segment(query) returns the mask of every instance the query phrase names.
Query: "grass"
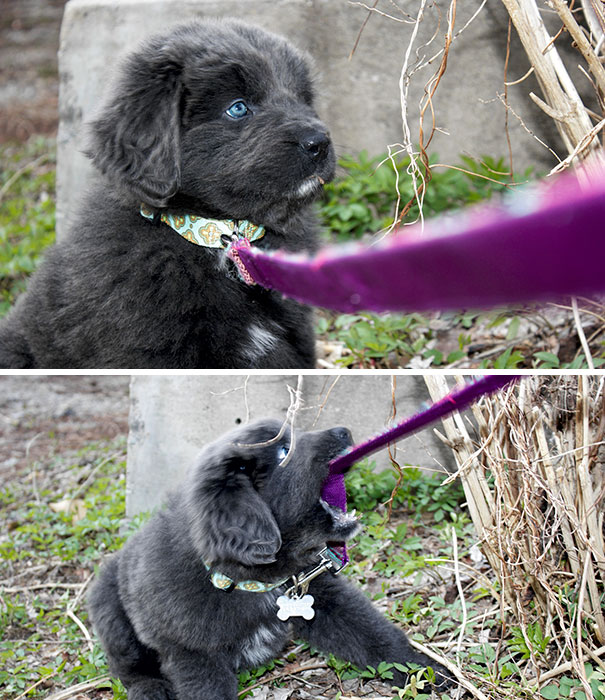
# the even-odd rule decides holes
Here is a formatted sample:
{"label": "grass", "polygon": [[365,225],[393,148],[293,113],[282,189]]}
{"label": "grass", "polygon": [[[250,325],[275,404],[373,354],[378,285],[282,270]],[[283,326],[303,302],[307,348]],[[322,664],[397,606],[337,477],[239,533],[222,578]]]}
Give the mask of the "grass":
{"label": "grass", "polygon": [[[531,307],[487,312],[469,311],[428,315],[420,314],[379,314],[367,313],[338,315],[330,312],[320,312],[316,327],[317,333],[329,344],[336,344],[342,348],[342,355],[334,361],[337,367],[383,369],[405,368],[420,369],[430,368],[525,369],[587,369],[588,365],[579,342],[570,309],[559,312]],[[583,328],[589,324],[588,319],[593,307],[599,318],[598,324],[590,325],[590,346],[595,369],[605,365],[605,323],[600,302],[587,301],[587,314],[583,319]]]}
{"label": "grass", "polygon": [[[3,525],[0,537],[0,576],[3,585],[0,594],[0,683],[5,697],[46,697],[50,688],[65,687],[106,673],[101,649],[83,638],[81,625],[87,624],[83,595],[99,560],[105,553],[120,548],[131,527],[124,529],[125,482],[125,445],[123,441],[108,447],[92,445],[78,454],[79,459],[71,464],[63,464],[61,458],[55,458],[55,462],[41,467],[37,478],[42,482],[39,490],[20,480],[11,481],[0,494],[0,505],[3,511]],[[70,502],[65,491],[73,493],[82,492]],[[86,485],[85,477],[92,474],[94,478]],[[91,466],[82,468],[83,459]]]}
{"label": "grass", "polygon": [[[321,207],[321,215],[330,237],[342,242],[361,238],[368,234],[387,228],[393,223],[397,195],[399,191],[402,206],[414,198],[412,179],[407,174],[410,163],[408,156],[392,161],[385,156],[369,157],[366,151],[362,151],[357,158],[346,156],[339,161],[339,167],[342,173],[337,179],[325,186],[325,194]],[[504,191],[508,182],[508,177],[503,159],[496,160],[487,156],[478,162],[462,155],[459,169],[439,169],[434,171],[424,197],[423,207],[424,217],[430,217],[488,199],[495,193]],[[404,221],[414,221],[419,214],[419,207],[415,202]],[[436,157],[431,157],[430,164],[436,164]]]}
{"label": "grass", "polygon": [[44,249],[55,241],[55,140],[37,137],[22,146],[0,144],[0,316],[4,316],[19,294],[25,289],[28,278],[40,263]]}

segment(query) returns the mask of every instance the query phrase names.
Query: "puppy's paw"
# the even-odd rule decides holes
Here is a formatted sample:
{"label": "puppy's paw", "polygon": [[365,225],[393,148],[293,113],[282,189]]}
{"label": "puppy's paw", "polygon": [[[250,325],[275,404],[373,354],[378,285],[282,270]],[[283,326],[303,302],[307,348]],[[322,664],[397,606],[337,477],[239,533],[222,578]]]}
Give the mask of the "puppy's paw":
{"label": "puppy's paw", "polygon": [[149,678],[135,683],[128,687],[127,696],[129,700],[176,700],[176,696],[173,691],[172,686],[167,682],[161,679]]}
{"label": "puppy's paw", "polygon": [[431,665],[435,675],[435,679],[433,683],[433,688],[438,691],[444,692],[448,689],[457,685],[456,678],[444,667],[436,662],[432,662]]}

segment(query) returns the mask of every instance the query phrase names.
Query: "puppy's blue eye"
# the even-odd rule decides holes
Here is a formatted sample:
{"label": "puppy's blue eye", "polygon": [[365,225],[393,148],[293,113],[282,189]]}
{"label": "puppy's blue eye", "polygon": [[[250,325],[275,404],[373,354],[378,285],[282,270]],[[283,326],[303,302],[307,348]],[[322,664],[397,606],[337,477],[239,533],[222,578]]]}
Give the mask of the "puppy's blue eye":
{"label": "puppy's blue eye", "polygon": [[289,449],[287,446],[283,445],[279,447],[277,455],[278,461],[281,462],[285,459],[288,453]]}
{"label": "puppy's blue eye", "polygon": [[232,104],[226,111],[227,115],[234,119],[240,119],[246,116],[250,112],[245,102],[240,100]]}

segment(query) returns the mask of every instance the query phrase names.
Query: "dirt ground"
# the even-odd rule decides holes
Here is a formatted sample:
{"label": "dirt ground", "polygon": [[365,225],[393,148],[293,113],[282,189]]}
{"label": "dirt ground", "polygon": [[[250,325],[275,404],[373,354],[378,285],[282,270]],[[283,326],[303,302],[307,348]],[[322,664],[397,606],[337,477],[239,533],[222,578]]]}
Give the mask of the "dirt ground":
{"label": "dirt ground", "polygon": [[55,135],[58,123],[58,89],[59,83],[57,53],[59,46],[60,25],[66,0],[2,0],[0,6],[0,143],[11,141],[25,142],[32,134]]}
{"label": "dirt ground", "polygon": [[128,393],[130,378],[126,376],[0,376],[0,488],[12,479],[26,477],[34,464],[47,460],[54,455],[75,451],[92,442],[112,441],[117,437],[127,435],[129,402]]}

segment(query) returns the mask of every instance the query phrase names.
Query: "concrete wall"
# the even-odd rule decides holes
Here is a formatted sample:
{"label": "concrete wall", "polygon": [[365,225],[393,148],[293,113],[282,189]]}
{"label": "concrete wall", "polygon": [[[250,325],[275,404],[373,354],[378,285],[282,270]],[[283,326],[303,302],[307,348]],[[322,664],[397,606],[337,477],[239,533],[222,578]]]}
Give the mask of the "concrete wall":
{"label": "concrete wall", "polygon": [[[284,418],[290,402],[287,384],[296,387],[297,375],[258,375],[249,377],[245,391],[246,377],[241,375],[139,376],[132,377],[127,477],[127,512],[130,517],[139,511],[153,508],[161,503],[164,496],[182,477],[203,445],[239,424],[262,417]],[[296,425],[303,429],[321,429],[343,424],[352,430],[356,442],[360,442],[386,427],[392,411],[391,377],[383,375],[364,376],[342,375],[334,385],[335,376],[306,375],[303,384],[304,407],[297,416]],[[396,456],[400,464],[410,464],[433,470],[445,467],[453,468],[452,452],[434,437],[431,427],[401,442]],[[423,378],[414,376],[398,376],[396,387],[397,420],[402,420],[420,410],[429,399]],[[380,468],[388,465],[387,452],[382,451],[374,458]]]}
{"label": "concrete wall", "polygon": [[[399,81],[404,56],[413,26],[374,13],[364,30],[352,60],[348,60],[368,11],[347,0],[71,0],[67,3],[61,35],[60,64],[60,122],[58,143],[57,226],[59,235],[64,235],[69,223],[69,216],[89,178],[91,168],[81,152],[85,141],[83,125],[99,107],[119,58],[148,35],[193,18],[212,16],[237,16],[284,35],[314,56],[321,77],[319,111],[329,126],[340,154],[367,149],[372,155],[387,151],[387,145],[403,141]],[[444,162],[456,162],[459,154],[504,156],[507,152],[504,128],[504,108],[495,95],[503,90],[503,71],[508,18],[500,1],[491,0],[475,20],[456,40],[450,52],[447,71],[434,99],[438,127],[446,133],[438,132],[430,148]],[[529,90],[540,91],[531,77],[522,84],[509,89],[510,102],[532,131],[551,144],[559,142],[552,124],[527,97]],[[513,117],[510,130],[516,168],[535,165],[543,169],[552,165],[552,156],[530,136]],[[416,41],[420,63],[434,55],[442,47],[445,26],[434,9],[428,7]],[[408,98],[409,121],[414,144],[418,141],[418,106],[426,82],[438,64],[439,58],[414,75]],[[527,70],[528,64],[523,49],[514,37],[508,79],[520,78]],[[458,2],[456,28],[461,29],[480,4],[480,0]],[[377,8],[395,14],[395,4],[382,0]],[[405,9],[415,13],[418,3],[405,3]],[[413,51],[409,65],[414,65],[418,57]],[[425,47],[434,33],[436,39]]]}

